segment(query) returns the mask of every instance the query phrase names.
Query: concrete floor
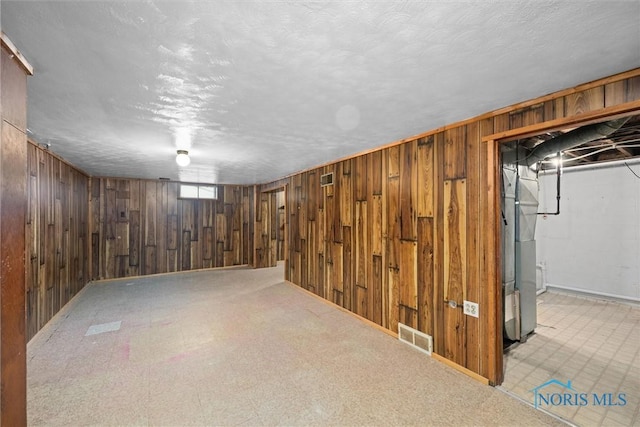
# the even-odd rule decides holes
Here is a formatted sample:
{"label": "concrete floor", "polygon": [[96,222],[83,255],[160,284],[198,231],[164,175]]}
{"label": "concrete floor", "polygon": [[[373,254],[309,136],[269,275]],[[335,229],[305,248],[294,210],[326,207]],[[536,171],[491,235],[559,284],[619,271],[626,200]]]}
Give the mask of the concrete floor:
{"label": "concrete floor", "polygon": [[[538,325],[535,332],[525,344],[520,344],[508,352],[505,358],[506,373],[503,387],[529,402],[535,402],[533,389],[551,379],[555,379],[565,384],[571,380],[573,390],[569,394],[586,394],[586,400],[571,400],[573,404],[541,404],[544,409],[579,426],[640,426],[640,307],[598,299],[549,291],[538,296]],[[554,385],[551,389],[552,393],[566,393],[562,386]],[[612,393],[611,405],[606,405],[601,396]],[[600,402],[594,400],[593,393],[599,396]],[[618,397],[623,393],[626,404]]]}
{"label": "concrete floor", "polygon": [[282,281],[282,267],[258,270],[244,268],[195,272],[90,284],[28,344],[28,421],[30,425],[455,425],[563,425],[558,421],[498,390],[482,384],[408,346],[352,316]]}

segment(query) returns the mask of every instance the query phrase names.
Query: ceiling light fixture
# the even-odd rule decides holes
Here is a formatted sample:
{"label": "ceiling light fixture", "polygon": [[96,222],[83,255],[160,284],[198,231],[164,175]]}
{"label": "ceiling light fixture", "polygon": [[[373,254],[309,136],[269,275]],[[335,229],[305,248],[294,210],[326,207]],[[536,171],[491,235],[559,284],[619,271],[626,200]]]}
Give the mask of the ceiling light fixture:
{"label": "ceiling light fixture", "polygon": [[177,150],[176,162],[179,166],[184,167],[188,166],[190,163],[190,159],[188,155],[188,151],[186,150]]}

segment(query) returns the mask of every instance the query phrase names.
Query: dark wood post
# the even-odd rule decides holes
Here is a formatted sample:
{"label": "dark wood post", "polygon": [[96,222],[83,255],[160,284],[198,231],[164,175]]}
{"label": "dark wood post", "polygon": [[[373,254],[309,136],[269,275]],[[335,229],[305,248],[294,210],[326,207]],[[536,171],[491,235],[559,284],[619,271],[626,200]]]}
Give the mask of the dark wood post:
{"label": "dark wood post", "polygon": [[0,139],[0,426],[26,426],[26,325],[25,302],[25,221],[27,197],[26,189],[27,181],[26,86],[26,76],[32,74],[32,69],[7,38],[2,34],[0,69],[0,109],[2,117]]}

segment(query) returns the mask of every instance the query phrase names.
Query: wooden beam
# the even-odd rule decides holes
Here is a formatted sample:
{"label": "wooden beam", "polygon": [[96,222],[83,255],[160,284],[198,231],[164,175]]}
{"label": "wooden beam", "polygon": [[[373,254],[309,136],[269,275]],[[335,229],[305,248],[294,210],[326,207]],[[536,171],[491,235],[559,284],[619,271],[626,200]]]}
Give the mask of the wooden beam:
{"label": "wooden beam", "polygon": [[617,150],[621,153],[626,157],[633,157],[634,155],[633,153],[626,148],[620,146],[616,144],[614,146],[616,150]]}

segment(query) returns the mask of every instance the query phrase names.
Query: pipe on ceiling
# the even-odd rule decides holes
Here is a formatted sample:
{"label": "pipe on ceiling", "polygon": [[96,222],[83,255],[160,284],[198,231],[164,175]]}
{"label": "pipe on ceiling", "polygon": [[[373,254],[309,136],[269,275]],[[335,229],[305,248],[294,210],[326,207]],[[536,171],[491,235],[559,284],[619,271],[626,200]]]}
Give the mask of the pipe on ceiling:
{"label": "pipe on ceiling", "polygon": [[625,118],[583,126],[539,144],[530,150],[520,147],[514,149],[503,153],[503,164],[509,164],[518,163],[518,164],[530,166],[552,155],[594,140],[606,137],[610,135],[622,127],[629,120],[629,116]]}

